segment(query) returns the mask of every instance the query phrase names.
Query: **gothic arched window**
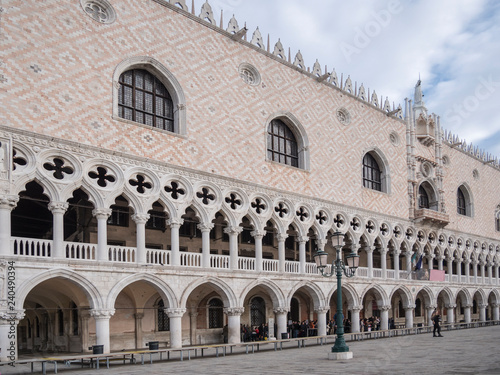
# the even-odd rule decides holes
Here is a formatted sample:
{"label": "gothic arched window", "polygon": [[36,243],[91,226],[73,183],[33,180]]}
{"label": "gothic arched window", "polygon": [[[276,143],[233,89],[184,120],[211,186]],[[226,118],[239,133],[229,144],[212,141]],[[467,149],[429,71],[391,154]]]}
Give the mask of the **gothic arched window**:
{"label": "gothic arched window", "polygon": [[425,190],[421,185],[419,188],[419,208],[429,208],[429,198],[426,191]]}
{"label": "gothic arched window", "polygon": [[256,297],[251,300],[251,325],[254,326],[258,326],[265,323],[266,322],[265,305],[265,301],[260,297]]}
{"label": "gothic arched window", "polygon": [[288,126],[282,121],[278,119],[273,119],[269,125],[268,130],[267,150],[268,156],[267,154],[268,159],[277,162],[295,167],[299,167],[298,143],[295,136]]}
{"label": "gothic arched window", "polygon": [[363,186],[377,191],[382,191],[382,182],[381,180],[382,172],[378,163],[370,153],[366,153],[363,159]]}
{"label": "gothic arched window", "polygon": [[119,78],[118,107],[118,115],[122,118],[161,129],[174,132],[174,107],[172,99],[168,91],[160,80],[149,72],[143,69],[132,69],[121,74]]}
{"label": "gothic arched window", "polygon": [[465,215],[466,215],[466,201],[465,196],[461,188],[458,188],[457,193],[457,210],[458,214]]}
{"label": "gothic arched window", "polygon": [[214,298],[209,301],[208,307],[209,327],[210,328],[223,328],[223,322],[224,318],[223,313],[223,303],[220,299],[216,298]]}

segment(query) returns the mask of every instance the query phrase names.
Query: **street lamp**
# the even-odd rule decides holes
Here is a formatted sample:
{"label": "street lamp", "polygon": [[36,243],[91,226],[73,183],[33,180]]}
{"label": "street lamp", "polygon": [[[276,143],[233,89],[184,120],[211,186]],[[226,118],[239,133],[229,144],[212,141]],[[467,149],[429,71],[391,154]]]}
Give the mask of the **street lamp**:
{"label": "street lamp", "polygon": [[[336,274],[337,280],[337,312],[336,316],[337,330],[337,337],[331,351],[334,353],[345,353],[349,352],[349,348],[346,344],[344,338],[344,332],[342,306],[342,271],[348,279],[354,276],[357,268],[359,267],[359,256],[352,251],[346,258],[346,263],[341,259],[340,252],[342,247],[343,235],[341,232],[337,231],[332,235],[332,239],[336,253],[336,259],[332,261],[330,272],[325,272],[325,268],[327,267],[327,261],[328,253],[322,250],[318,250],[314,257],[318,269],[324,277],[331,277]],[[350,356],[344,355],[334,355],[333,359],[345,359],[352,358],[352,352]]]}

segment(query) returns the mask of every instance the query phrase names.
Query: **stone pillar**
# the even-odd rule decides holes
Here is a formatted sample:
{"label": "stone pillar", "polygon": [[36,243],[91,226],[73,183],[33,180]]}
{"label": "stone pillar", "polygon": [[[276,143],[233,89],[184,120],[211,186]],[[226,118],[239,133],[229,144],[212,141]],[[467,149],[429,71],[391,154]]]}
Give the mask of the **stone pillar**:
{"label": "stone pillar", "polygon": [[449,277],[449,282],[453,281],[452,280],[453,268],[453,259],[455,259],[451,256],[450,256],[446,258],[447,264],[447,273]]}
{"label": "stone pillar", "polygon": [[386,279],[387,277],[387,259],[386,261],[387,250],[386,248],[382,248],[380,249],[381,257],[381,275],[382,279]]}
{"label": "stone pillar", "polygon": [[471,311],[472,305],[465,305],[464,308],[464,319],[465,323],[471,323]]}
{"label": "stone pillar", "polygon": [[202,223],[197,226],[200,231],[201,231],[202,235],[202,268],[205,269],[209,269],[210,267],[210,231],[213,229],[214,225],[213,223]]}
{"label": "stone pillar", "polygon": [[13,255],[11,248],[11,214],[12,210],[16,207],[19,197],[15,196],[4,195],[0,197],[0,256]]}
{"label": "stone pillar", "polygon": [[481,322],[485,322],[486,320],[486,309],[488,305],[486,304],[480,304],[478,305],[479,311],[479,321]]}
{"label": "stone pillar", "polygon": [[12,362],[18,359],[18,354],[17,350],[18,346],[18,322],[25,317],[24,310],[16,310],[10,311],[4,310],[0,312],[0,362]]}
{"label": "stone pillar", "polygon": [[464,259],[465,269],[466,283],[470,283],[470,271],[469,267],[470,261],[471,260],[467,259],[465,261]]}
{"label": "stone pillar", "polygon": [[485,261],[481,261],[480,264],[481,283],[484,284],[485,282]]}
{"label": "stone pillar", "polygon": [[236,344],[241,342],[241,327],[240,318],[244,311],[244,307],[237,307],[235,308],[224,308],[224,312],[227,316],[228,320],[228,344]]}
{"label": "stone pillar", "polygon": [[69,205],[67,202],[50,202],[48,206],[53,215],[53,251],[52,258],[66,258],[64,246],[64,215]]}
{"label": "stone pillar", "polygon": [[372,278],[373,276],[373,255],[374,247],[370,246],[367,246],[366,248],[367,258],[368,276],[368,278]]}
{"label": "stone pillar", "polygon": [[415,305],[408,305],[404,307],[405,311],[405,327],[408,328],[412,328],[413,326],[413,315],[415,307]]}
{"label": "stone pillar", "polygon": [[296,239],[299,245],[299,273],[301,274],[305,274],[306,266],[306,243],[310,237],[306,236],[298,236]]}
{"label": "stone pillar", "polygon": [[282,333],[287,333],[287,317],[288,309],[286,308],[278,308],[273,310],[276,316],[277,330],[276,334],[275,335],[277,339],[281,339],[282,335]]}
{"label": "stone pillar", "polygon": [[195,309],[189,313],[190,321],[190,345],[193,346],[198,344],[197,339],[197,318],[199,314],[197,313]]}
{"label": "stone pillar", "polygon": [[499,313],[499,307],[500,305],[498,303],[494,303],[491,305],[492,309],[492,319],[493,321],[497,321],[500,320]]}
{"label": "stone pillar", "polygon": [[[434,256],[433,254],[429,254],[426,256],[427,262],[427,268],[429,271],[433,269],[433,262]],[[430,272],[429,273],[430,275]]]}
{"label": "stone pillar", "polygon": [[136,262],[140,264],[146,264],[146,249],[145,226],[146,222],[149,220],[150,214],[132,214],[132,219],[136,224],[136,239],[137,243],[136,248],[137,248],[136,257]]}
{"label": "stone pillar", "polygon": [[411,261],[412,256],[412,252],[411,250],[407,250],[406,252],[405,250],[406,266],[406,270],[408,273],[411,272],[412,268]]}
{"label": "stone pillar", "polygon": [[175,349],[182,348],[182,317],[186,311],[186,309],[176,308],[168,308],[164,311],[168,316],[170,320],[170,342],[171,340],[170,346]]}
{"label": "stone pillar", "polygon": [[461,259],[462,261],[461,257],[459,257],[455,259],[457,270],[457,283],[461,283]]}
{"label": "stone pillar", "polygon": [[496,284],[499,284],[499,277],[500,279],[499,272],[499,267],[500,265],[498,263],[494,263],[495,274]]}
{"label": "stone pillar", "polygon": [[320,336],[326,336],[327,334],[327,330],[326,328],[327,324],[326,318],[326,314],[329,310],[329,308],[324,306],[317,308],[315,311],[317,315],[317,330],[318,328],[317,335]]}
{"label": "stone pillar", "polygon": [[173,218],[167,221],[167,225],[169,225],[171,229],[171,266],[179,266],[180,264],[179,238],[179,229],[185,220]]}
{"label": "stone pillar", "polygon": [[443,259],[444,259],[442,255],[438,255],[437,257],[438,265],[438,270],[443,270]]}
{"label": "stone pillar", "polygon": [[388,330],[389,328],[389,310],[391,309],[391,305],[384,305],[380,307],[381,314],[380,319],[380,329],[383,330]]}
{"label": "stone pillar", "polygon": [[473,260],[472,262],[473,270],[473,283],[477,284],[478,283],[477,266],[478,263],[477,260]]}
{"label": "stone pillar", "polygon": [[400,251],[395,250],[393,253],[394,267],[394,272],[396,281],[397,280],[399,279],[399,270],[400,272],[399,265],[399,261]]}
{"label": "stone pillar", "polygon": [[359,306],[355,306],[350,309],[351,311],[351,331],[352,333],[356,333],[360,332],[360,314],[361,307]]}
{"label": "stone pillar", "polygon": [[436,305],[428,305],[430,306],[426,307],[426,314],[427,312],[426,318],[426,322],[427,326],[432,326],[433,324],[432,319],[432,315],[435,309],[436,309]]}
{"label": "stone pillar", "polygon": [[95,320],[96,334],[96,345],[103,345],[103,353],[110,353],[110,319],[114,314],[116,310],[91,310],[91,316],[93,316]]}
{"label": "stone pillar", "polygon": [[258,272],[262,272],[263,270],[263,266],[262,245],[262,240],[266,233],[266,231],[262,230],[256,230],[251,232],[251,234],[254,238],[255,244],[255,271]]}
{"label": "stone pillar", "polygon": [[277,237],[278,245],[278,271],[281,275],[285,273],[285,241],[288,236],[289,235],[285,234],[278,233],[276,237]]}
{"label": "stone pillar", "polygon": [[99,261],[108,261],[109,259],[107,239],[107,221],[109,217],[112,213],[112,209],[108,208],[100,208],[98,209],[94,209],[92,213],[97,219],[97,250],[96,259]]}
{"label": "stone pillar", "polygon": [[224,233],[229,234],[229,241],[230,263],[230,270],[238,270],[239,266],[238,265],[238,257],[239,259],[238,250],[238,235],[242,232],[243,228],[238,226],[239,227],[233,227],[229,226],[224,229]]}
{"label": "stone pillar", "polygon": [[83,352],[87,352],[90,344],[89,341],[89,320],[91,315],[89,310],[87,309],[82,309],[79,313],[81,321],[81,340]]}
{"label": "stone pillar", "polygon": [[142,320],[144,316],[144,313],[136,313],[134,314],[135,322],[135,335],[136,343],[135,341],[136,349],[144,348],[145,347],[145,343],[143,343],[143,335],[142,324]]}
{"label": "stone pillar", "polygon": [[452,324],[454,323],[454,310],[456,307],[456,305],[454,304],[449,304],[451,305],[446,305],[445,307],[447,310],[447,323]]}
{"label": "stone pillar", "polygon": [[492,283],[492,270],[493,264],[492,262],[488,262],[487,265],[487,275],[489,282],[490,286]]}

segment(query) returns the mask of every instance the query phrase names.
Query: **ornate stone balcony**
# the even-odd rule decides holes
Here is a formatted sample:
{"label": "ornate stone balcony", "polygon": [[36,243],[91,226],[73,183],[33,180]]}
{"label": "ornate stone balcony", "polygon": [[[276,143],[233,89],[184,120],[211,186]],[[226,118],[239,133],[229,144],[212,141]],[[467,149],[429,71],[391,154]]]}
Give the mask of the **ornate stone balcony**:
{"label": "ornate stone balcony", "polygon": [[446,226],[449,222],[449,215],[433,210],[424,208],[419,209],[415,210],[415,220],[418,222],[426,222],[426,224],[436,225],[440,227]]}

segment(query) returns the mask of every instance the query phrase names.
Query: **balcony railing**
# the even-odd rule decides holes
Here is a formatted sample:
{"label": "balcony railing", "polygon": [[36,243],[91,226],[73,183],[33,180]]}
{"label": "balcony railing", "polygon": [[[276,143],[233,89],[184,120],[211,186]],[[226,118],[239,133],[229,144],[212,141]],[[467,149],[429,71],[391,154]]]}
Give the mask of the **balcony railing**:
{"label": "balcony railing", "polygon": [[[27,259],[44,259],[53,257],[53,240],[11,237],[11,250],[13,255]],[[65,259],[79,260],[89,262],[97,260],[97,244],[63,242]],[[137,249],[133,247],[107,245],[108,254],[107,261],[122,263],[137,263]],[[172,266],[172,254],[170,250],[152,249],[146,249],[146,264],[165,266]],[[500,279],[478,276],[475,283],[473,276],[468,277],[464,275],[454,275],[444,274],[444,282],[472,284],[500,285]],[[203,255],[199,253],[180,252],[180,266],[186,267],[203,268]],[[211,254],[209,260],[209,268],[214,269],[230,269],[230,256]],[[238,259],[238,269],[244,271],[256,271],[256,259],[252,257],[240,257]],[[280,262],[274,259],[262,259],[262,272],[278,273]],[[301,274],[300,262],[294,261],[284,261],[284,271],[288,274]],[[305,275],[319,275],[316,264],[308,261],[305,265]],[[368,278],[369,271],[368,267],[358,267],[355,278]],[[422,279],[416,278],[414,272],[399,270],[399,279]],[[382,268],[372,268],[372,278],[382,278]],[[396,271],[391,269],[386,269],[386,279],[395,279]],[[327,266],[326,272],[331,272],[331,266]]]}

